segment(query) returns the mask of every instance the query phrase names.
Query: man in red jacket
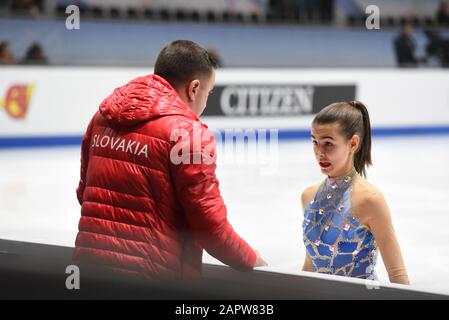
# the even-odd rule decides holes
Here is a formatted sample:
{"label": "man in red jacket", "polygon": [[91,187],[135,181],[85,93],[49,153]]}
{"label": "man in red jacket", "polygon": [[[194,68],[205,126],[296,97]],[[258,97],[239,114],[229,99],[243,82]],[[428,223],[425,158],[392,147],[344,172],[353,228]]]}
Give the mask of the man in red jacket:
{"label": "man in red jacket", "polygon": [[256,266],[266,265],[262,258],[233,229],[227,218],[226,208],[219,190],[219,183],[215,174],[215,139],[198,117],[206,107],[207,99],[214,86],[216,63],[208,52],[193,42],[181,40],[170,43],[160,52],[155,65],[154,74],[137,78],[118,88],[103,101],[90,123],[82,142],[81,161],[81,174],[77,195],[81,208],[81,216],[74,254],[74,261],[80,264],[97,266],[116,272],[142,276],[151,279],[196,279],[201,273],[203,248],[223,263],[240,270],[249,270]]}

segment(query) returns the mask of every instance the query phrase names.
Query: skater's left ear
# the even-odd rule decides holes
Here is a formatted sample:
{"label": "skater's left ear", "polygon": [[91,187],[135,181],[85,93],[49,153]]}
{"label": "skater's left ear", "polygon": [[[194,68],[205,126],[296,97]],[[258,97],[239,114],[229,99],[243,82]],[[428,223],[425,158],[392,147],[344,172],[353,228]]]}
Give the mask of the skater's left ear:
{"label": "skater's left ear", "polygon": [[354,134],[350,140],[349,143],[350,149],[353,154],[357,153],[357,152],[360,148],[360,144],[361,140],[359,135],[358,134]]}

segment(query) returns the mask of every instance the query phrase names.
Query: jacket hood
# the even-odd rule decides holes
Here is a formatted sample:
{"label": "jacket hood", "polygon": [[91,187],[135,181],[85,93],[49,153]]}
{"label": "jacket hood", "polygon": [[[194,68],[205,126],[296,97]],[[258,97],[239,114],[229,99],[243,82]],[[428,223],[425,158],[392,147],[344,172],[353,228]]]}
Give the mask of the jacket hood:
{"label": "jacket hood", "polygon": [[146,75],[148,76],[139,77],[133,80],[121,87],[115,89],[100,105],[99,110],[102,116],[116,125],[123,126],[130,126],[163,116],[172,115],[183,115],[193,119],[198,120],[198,118],[182,100],[172,86],[164,79],[156,75]]}

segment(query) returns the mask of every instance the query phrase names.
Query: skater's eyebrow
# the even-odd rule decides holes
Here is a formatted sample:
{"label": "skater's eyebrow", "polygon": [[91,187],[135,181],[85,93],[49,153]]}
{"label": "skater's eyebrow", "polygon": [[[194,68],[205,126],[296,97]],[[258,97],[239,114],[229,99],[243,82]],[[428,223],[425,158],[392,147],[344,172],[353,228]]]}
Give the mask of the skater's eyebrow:
{"label": "skater's eyebrow", "polygon": [[[333,137],[329,136],[325,136],[323,137],[322,138],[322,139],[326,139],[335,140]],[[316,139],[315,136],[311,135],[312,138],[315,139]]]}

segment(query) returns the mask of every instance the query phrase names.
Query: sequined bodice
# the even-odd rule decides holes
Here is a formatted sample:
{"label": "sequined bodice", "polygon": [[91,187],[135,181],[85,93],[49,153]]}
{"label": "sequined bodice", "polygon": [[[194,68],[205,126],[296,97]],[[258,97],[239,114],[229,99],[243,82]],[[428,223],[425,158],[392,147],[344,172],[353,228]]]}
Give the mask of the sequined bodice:
{"label": "sequined bodice", "polygon": [[321,185],[313,200],[306,207],[304,211],[303,238],[306,248],[312,260],[315,271],[322,273],[362,278],[376,279],[375,268],[377,257],[377,245],[373,236],[366,226],[361,225],[358,219],[352,215],[351,204],[350,200],[353,182],[358,176],[354,173],[339,179],[327,178]]}

